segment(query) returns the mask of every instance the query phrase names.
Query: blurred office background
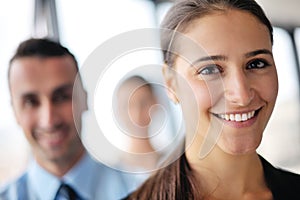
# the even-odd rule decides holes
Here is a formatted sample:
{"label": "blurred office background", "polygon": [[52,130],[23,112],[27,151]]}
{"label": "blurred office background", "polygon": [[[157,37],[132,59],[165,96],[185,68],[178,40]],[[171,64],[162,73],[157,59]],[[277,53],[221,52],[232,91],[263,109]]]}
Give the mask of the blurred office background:
{"label": "blurred office background", "polygon": [[[0,7],[0,87],[0,174],[0,185],[18,176],[24,169],[30,157],[30,151],[22,132],[16,124],[10,104],[9,91],[7,81],[7,71],[9,59],[20,42],[30,37],[42,37],[47,36],[59,41],[70,49],[78,59],[80,67],[90,53],[103,42],[115,36],[124,32],[142,28],[157,28],[162,18],[173,2],[154,0],[78,0],[12,0],[8,1],[0,0]],[[258,2],[264,7],[275,28],[275,34],[274,55],[277,66],[280,86],[278,100],[273,115],[265,133],[259,152],[276,166],[283,167],[291,170],[300,173],[300,103],[299,82],[300,34],[300,1],[296,0],[259,0]],[[148,79],[157,78],[148,73]],[[130,69],[124,68],[124,73]],[[145,61],[151,63],[150,59]]]}

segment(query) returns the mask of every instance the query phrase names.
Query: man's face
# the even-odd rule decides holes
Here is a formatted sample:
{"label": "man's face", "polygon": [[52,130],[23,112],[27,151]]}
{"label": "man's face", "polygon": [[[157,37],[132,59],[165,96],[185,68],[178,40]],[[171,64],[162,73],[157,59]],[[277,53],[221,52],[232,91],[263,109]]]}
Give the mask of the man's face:
{"label": "man's face", "polygon": [[75,124],[73,115],[72,104],[73,86],[77,72],[75,64],[70,56],[61,56],[59,57],[42,58],[36,57],[26,57],[17,59],[12,62],[10,74],[10,89],[13,107],[17,121],[23,130],[32,148],[38,162],[41,164],[49,162],[72,161],[82,155],[83,149]]}

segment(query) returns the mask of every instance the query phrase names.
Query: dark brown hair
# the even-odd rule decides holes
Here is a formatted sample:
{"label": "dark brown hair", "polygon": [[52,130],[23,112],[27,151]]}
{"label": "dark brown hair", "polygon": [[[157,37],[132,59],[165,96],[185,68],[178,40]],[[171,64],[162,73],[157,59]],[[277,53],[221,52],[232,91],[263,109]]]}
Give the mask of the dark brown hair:
{"label": "dark brown hair", "polygon": [[[177,2],[169,11],[163,21],[161,28],[163,29],[172,30],[166,32],[162,31],[161,38],[161,45],[163,52],[164,61],[168,66],[172,67],[177,56],[171,52],[170,48],[173,38],[173,32],[176,31],[183,33],[187,30],[192,21],[215,12],[223,12],[232,9],[248,12],[259,20],[264,25],[268,28],[271,42],[273,43],[273,31],[272,26],[261,7],[253,0],[183,0]],[[207,191],[202,191],[203,187],[201,186],[187,160],[184,153],[180,158],[168,166],[159,170],[152,176],[136,191],[130,195],[128,199],[155,200],[169,200],[204,199]]]}
{"label": "dark brown hair", "polygon": [[199,184],[191,169],[189,164],[186,159],[185,154],[183,154],[180,158],[173,163],[159,170],[153,175],[136,191],[130,195],[127,199],[130,200],[186,200],[203,199],[204,196],[199,189]]}
{"label": "dark brown hair", "polygon": [[266,26],[269,32],[270,36],[271,43],[273,44],[273,29],[271,24],[261,7],[257,4],[255,0],[181,0],[176,3],[171,7],[166,16],[162,22],[161,28],[168,31],[161,31],[161,46],[163,51],[163,55],[164,61],[168,66],[173,66],[176,57],[170,48],[172,44],[175,31],[183,33],[188,29],[188,27],[194,20],[216,12],[223,12],[231,9],[243,11],[249,13],[258,19],[262,24]]}
{"label": "dark brown hair", "polygon": [[72,58],[75,64],[76,69],[78,72],[78,65],[75,57],[67,48],[63,46],[59,43],[46,38],[31,38],[29,39],[24,41],[20,43],[16,50],[16,51],[12,58],[10,59],[8,73],[8,80],[10,80],[10,74],[12,62],[17,59],[27,57],[33,57],[48,58],[52,57],[69,56]]}

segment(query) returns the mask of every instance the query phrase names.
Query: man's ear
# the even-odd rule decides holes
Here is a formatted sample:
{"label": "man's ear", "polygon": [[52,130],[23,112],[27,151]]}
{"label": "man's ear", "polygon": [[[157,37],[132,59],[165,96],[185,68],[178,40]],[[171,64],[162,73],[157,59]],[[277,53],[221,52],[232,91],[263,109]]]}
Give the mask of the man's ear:
{"label": "man's ear", "polygon": [[87,91],[83,88],[83,92],[84,98],[83,96],[84,100],[83,105],[83,110],[86,111],[88,110],[88,101],[87,103],[88,99]]}
{"label": "man's ear", "polygon": [[15,107],[14,108],[12,97],[9,98],[11,98],[10,101],[11,107],[13,110],[13,114],[14,112],[15,119],[18,125],[20,125],[20,121],[18,115],[17,115]]}
{"label": "man's ear", "polygon": [[[73,92],[73,97],[72,95],[73,101],[75,100],[76,105],[72,105],[75,106],[76,106],[75,112],[79,112],[80,116],[84,111],[87,111],[88,109],[88,96],[87,92],[84,87],[83,82],[82,83],[80,76],[78,79],[78,76],[75,82],[74,81]],[[75,108],[74,106],[73,108]]]}
{"label": "man's ear", "polygon": [[176,105],[179,102],[178,97],[177,99],[176,88],[176,80],[174,71],[166,64],[164,64],[162,69],[166,87],[167,87],[167,94],[171,101],[172,100]]}

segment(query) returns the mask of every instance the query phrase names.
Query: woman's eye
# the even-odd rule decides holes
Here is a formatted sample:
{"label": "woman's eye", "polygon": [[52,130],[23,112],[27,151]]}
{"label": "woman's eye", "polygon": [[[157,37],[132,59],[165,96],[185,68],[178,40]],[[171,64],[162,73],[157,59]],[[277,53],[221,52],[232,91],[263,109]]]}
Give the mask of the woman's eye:
{"label": "woman's eye", "polygon": [[221,72],[220,68],[216,65],[210,65],[208,66],[207,66],[198,71],[198,74],[203,75],[208,75],[217,74],[221,73]]}
{"label": "woman's eye", "polygon": [[264,68],[270,65],[265,61],[261,60],[253,60],[255,61],[251,61],[247,66],[247,69],[257,69]]}

